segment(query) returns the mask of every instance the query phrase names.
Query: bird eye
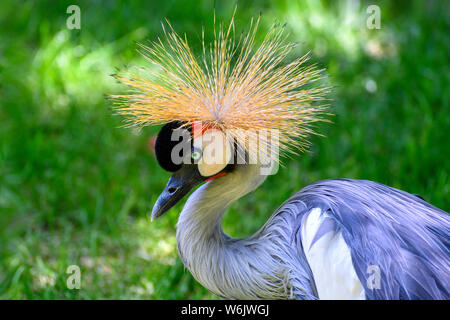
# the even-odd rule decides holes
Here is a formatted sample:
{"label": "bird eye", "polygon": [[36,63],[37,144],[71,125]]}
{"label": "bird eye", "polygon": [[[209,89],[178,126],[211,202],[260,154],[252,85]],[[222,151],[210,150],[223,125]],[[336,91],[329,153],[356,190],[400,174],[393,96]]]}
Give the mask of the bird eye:
{"label": "bird eye", "polygon": [[191,158],[195,161],[199,160],[201,157],[201,153],[197,151],[193,151],[191,154]]}

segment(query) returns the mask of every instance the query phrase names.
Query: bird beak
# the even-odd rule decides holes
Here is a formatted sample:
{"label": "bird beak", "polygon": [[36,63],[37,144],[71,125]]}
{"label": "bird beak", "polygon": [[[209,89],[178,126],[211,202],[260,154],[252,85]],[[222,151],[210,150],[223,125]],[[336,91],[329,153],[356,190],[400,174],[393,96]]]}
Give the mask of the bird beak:
{"label": "bird beak", "polygon": [[184,165],[181,169],[174,173],[169,180],[165,188],[159,197],[153,208],[151,216],[151,221],[152,221],[164,214],[166,212],[182,199],[187,193],[200,183],[204,181],[204,177],[201,176],[198,170],[196,165]]}

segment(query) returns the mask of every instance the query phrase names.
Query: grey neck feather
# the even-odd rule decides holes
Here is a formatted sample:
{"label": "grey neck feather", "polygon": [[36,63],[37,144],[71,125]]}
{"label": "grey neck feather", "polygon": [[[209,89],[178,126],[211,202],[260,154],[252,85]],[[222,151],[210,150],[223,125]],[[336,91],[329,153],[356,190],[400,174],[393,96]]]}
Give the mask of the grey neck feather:
{"label": "grey neck feather", "polygon": [[[258,187],[267,178],[259,174],[259,167],[255,165],[238,165],[234,171],[225,176],[207,183],[197,189],[188,199],[180,215],[177,226],[177,241],[179,254],[185,265],[196,279],[209,290],[219,296],[230,299],[273,299],[294,298],[295,293],[292,289],[291,284],[300,278],[300,282],[308,283],[307,275],[293,275],[286,270],[298,270],[298,261],[295,257],[296,253],[290,248],[285,248],[291,233],[288,227],[284,227],[281,220],[277,224],[273,216],[263,228],[251,237],[240,239],[234,239],[223,233],[222,226],[222,216],[231,203]],[[307,293],[306,297],[313,298],[312,294]]]}

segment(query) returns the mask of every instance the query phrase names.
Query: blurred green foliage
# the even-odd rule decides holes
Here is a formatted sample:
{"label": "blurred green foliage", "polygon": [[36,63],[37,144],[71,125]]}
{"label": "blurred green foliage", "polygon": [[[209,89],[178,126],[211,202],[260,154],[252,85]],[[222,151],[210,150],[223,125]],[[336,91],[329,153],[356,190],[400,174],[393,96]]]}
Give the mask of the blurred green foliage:
{"label": "blurred green foliage", "polygon": [[[176,254],[175,225],[182,203],[151,224],[147,215],[169,176],[157,166],[148,146],[148,138],[159,128],[146,128],[141,131],[120,128],[123,119],[112,115],[110,103],[104,99],[104,93],[120,93],[124,88],[114,82],[110,74],[126,66],[142,66],[146,63],[137,53],[135,43],[154,39],[162,33],[160,22],[166,17],[178,32],[186,34],[195,50],[201,50],[201,29],[205,26],[207,40],[212,38],[214,1],[2,1],[0,7],[0,205],[0,298],[61,299],[143,298],[148,299],[214,298],[192,278]],[[246,236],[257,230],[279,204],[303,186],[320,179],[343,177],[370,179],[420,195],[437,207],[449,211],[450,128],[449,99],[450,10],[448,1],[376,1],[381,9],[381,29],[369,30],[366,25],[368,1],[238,1],[235,29],[245,31],[251,17],[262,13],[260,37],[276,22],[286,23],[291,40],[299,43],[295,53],[299,55],[311,50],[313,61],[326,68],[330,83],[335,86],[331,106],[333,124],[321,124],[317,129],[327,137],[313,137],[310,152],[288,160],[276,176],[271,176],[261,188],[233,205],[225,217],[224,230],[234,237]],[[82,289],[69,291],[66,286],[66,268],[74,263],[82,269]],[[77,3],[81,9],[81,30],[68,30],[66,8]],[[216,19],[229,22],[235,2],[216,1]]]}

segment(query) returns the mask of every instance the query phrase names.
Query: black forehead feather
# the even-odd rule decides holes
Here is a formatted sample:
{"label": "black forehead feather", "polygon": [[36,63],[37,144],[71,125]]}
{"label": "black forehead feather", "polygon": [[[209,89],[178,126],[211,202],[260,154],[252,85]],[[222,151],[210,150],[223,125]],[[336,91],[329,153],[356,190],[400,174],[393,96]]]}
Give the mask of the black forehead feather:
{"label": "black forehead feather", "polygon": [[[181,140],[181,136],[179,141],[172,141],[173,130],[179,129],[181,127],[186,124],[184,122],[174,121],[166,124],[162,127],[156,139],[155,144],[155,153],[158,164],[165,170],[171,172],[177,171],[181,168],[182,164],[176,164],[172,161],[171,156],[172,150]],[[191,126],[185,126],[184,128],[191,131]]]}

